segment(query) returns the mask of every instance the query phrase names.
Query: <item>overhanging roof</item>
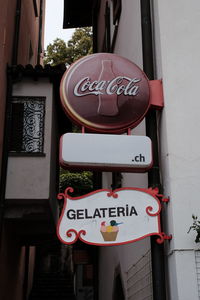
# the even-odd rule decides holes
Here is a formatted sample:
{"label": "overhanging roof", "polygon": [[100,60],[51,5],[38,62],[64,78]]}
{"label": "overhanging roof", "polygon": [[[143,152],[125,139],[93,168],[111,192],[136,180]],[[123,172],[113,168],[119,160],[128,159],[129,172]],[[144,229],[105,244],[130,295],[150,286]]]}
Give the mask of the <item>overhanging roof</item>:
{"label": "overhanging roof", "polygon": [[64,0],[64,11],[63,24],[63,28],[72,28],[83,27],[92,26],[92,14],[93,4],[95,0]]}

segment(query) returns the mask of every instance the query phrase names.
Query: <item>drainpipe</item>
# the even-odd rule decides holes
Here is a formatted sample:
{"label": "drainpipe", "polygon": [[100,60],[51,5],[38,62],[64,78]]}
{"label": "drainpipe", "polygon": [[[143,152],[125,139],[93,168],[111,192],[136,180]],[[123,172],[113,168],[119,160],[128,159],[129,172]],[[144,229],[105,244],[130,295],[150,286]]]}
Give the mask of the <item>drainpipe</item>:
{"label": "drainpipe", "polygon": [[[141,0],[141,9],[142,31],[143,59],[143,69],[146,74],[150,80],[154,80],[154,63],[152,37],[151,13],[150,0]],[[156,237],[151,237],[152,274],[153,280],[153,300],[166,300],[165,272],[164,253],[164,245],[159,245],[156,241]],[[157,132],[156,111],[151,110],[146,117],[146,133],[152,141],[153,145],[153,158],[154,164],[152,168],[148,173],[148,181],[150,187],[158,187],[161,193],[161,185],[159,168],[158,147]]]}
{"label": "drainpipe", "polygon": [[12,65],[16,65],[17,64],[18,54],[19,42],[20,26],[21,7],[21,0],[17,0],[16,8],[15,23],[15,28],[13,41],[13,45],[12,60]]}
{"label": "drainpipe", "polygon": [[40,63],[40,57],[42,50],[41,42],[42,40],[42,33],[43,17],[43,0],[40,1],[40,6],[39,21],[39,31],[38,46],[37,62],[38,66]]}
{"label": "drainpipe", "polygon": [[[11,101],[10,101],[12,93],[12,76],[8,69],[7,74],[7,89],[6,106],[5,111],[4,132],[3,148],[2,157],[1,171],[0,186],[0,241],[2,237],[3,227],[4,216],[5,206],[5,194],[6,190],[7,172],[8,159],[9,147],[9,135],[11,123]],[[1,241],[0,245],[2,245]]]}
{"label": "drainpipe", "polygon": [[97,53],[98,51],[98,13],[100,5],[100,0],[94,0],[94,2],[92,10],[92,19],[93,35],[93,53]]}

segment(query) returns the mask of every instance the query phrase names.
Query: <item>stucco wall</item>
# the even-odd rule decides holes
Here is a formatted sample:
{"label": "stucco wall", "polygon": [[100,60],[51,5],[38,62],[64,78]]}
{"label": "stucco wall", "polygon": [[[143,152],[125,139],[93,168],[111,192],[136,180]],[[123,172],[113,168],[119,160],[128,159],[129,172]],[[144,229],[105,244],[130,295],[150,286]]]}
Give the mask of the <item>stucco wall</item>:
{"label": "stucco wall", "polygon": [[52,132],[52,109],[53,95],[52,84],[46,79],[40,79],[40,81],[24,80],[23,81],[14,85],[13,90],[13,96],[46,96],[45,107],[45,120],[44,143],[44,150],[45,156],[41,157],[21,156],[9,156],[8,163],[6,194],[6,199],[49,199],[50,193],[50,180],[51,154]]}

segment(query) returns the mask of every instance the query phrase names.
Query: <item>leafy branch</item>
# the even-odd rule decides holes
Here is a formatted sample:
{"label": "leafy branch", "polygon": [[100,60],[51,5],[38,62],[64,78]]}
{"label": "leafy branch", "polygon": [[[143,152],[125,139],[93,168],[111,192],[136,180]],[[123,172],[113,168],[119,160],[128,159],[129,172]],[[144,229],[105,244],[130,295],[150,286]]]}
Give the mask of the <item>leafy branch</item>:
{"label": "leafy branch", "polygon": [[63,191],[67,188],[65,187],[72,187],[74,190],[73,196],[78,196],[89,193],[90,192],[93,190],[93,173],[88,171],[78,172],[71,172],[67,170],[60,169],[60,182],[59,186],[60,192],[65,192]]}

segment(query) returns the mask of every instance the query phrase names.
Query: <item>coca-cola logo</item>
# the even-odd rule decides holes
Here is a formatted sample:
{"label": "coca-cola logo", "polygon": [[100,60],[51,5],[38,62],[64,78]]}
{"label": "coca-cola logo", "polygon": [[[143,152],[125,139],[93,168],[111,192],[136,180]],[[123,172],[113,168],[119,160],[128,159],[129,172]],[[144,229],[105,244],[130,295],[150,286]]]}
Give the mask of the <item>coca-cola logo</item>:
{"label": "coca-cola logo", "polygon": [[81,59],[71,66],[63,76],[60,89],[61,99],[63,107],[68,116],[74,121],[92,131],[103,132],[123,132],[128,128],[133,128],[143,119],[149,107],[149,85],[147,77],[140,68],[128,60],[115,54],[100,53],[87,56]]}
{"label": "coca-cola logo", "polygon": [[[74,90],[74,95],[78,97],[89,95],[101,95],[105,94],[110,95],[116,94],[118,96],[122,94],[126,96],[128,95],[131,96],[135,96],[137,95],[139,91],[139,86],[135,84],[141,81],[141,79],[133,78],[132,79],[124,76],[118,76],[108,81],[102,80],[100,81],[96,80],[92,81],[90,77],[85,77],[82,79],[75,85]],[[124,81],[128,82],[124,84],[123,83]]]}

